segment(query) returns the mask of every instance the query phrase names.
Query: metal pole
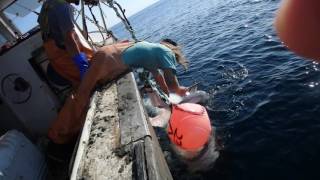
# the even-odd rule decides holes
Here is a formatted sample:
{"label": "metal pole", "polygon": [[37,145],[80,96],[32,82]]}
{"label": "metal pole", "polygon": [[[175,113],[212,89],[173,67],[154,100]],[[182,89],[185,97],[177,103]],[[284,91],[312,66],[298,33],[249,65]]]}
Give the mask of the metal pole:
{"label": "metal pole", "polygon": [[106,29],[107,31],[107,27],[103,14],[100,2],[98,4],[101,18],[102,18],[103,23],[105,31]]}
{"label": "metal pole", "polygon": [[84,0],[81,0],[81,9],[82,19],[83,29],[82,33],[86,40],[88,40],[88,31],[86,23],[85,14],[84,4]]}

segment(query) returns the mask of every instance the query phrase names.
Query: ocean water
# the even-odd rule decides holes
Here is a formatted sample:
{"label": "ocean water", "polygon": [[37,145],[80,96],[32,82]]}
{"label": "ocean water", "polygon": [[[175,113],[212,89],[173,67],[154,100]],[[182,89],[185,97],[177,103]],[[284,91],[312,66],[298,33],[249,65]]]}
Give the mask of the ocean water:
{"label": "ocean water", "polygon": [[[136,32],[138,38],[157,43],[162,37],[171,38],[179,42],[183,47],[184,54],[190,61],[190,68],[186,72],[178,68],[178,78],[185,87],[199,81],[199,89],[209,92],[211,97],[207,107],[215,132],[216,138],[221,147],[221,157],[215,166],[207,172],[195,173],[188,172],[182,165],[170,164],[172,173],[175,179],[232,179],[236,180],[287,179],[320,179],[319,167],[320,157],[320,66],[316,63],[297,56],[287,50],[277,37],[273,25],[273,20],[280,1],[276,0],[162,0],[129,18]],[[129,38],[128,34],[120,24],[112,28],[114,33],[121,38]]]}

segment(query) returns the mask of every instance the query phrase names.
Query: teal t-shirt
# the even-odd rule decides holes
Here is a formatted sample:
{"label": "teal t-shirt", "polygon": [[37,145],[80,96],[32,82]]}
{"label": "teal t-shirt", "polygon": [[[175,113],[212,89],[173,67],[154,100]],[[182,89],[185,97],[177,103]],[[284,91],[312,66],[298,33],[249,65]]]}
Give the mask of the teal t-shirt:
{"label": "teal t-shirt", "polygon": [[176,64],[175,66],[176,61],[174,53],[168,48],[165,46],[161,44],[153,43],[143,41],[141,42],[135,43],[134,45],[125,50],[122,54],[122,58],[125,64],[126,64],[130,67],[135,68],[143,68],[150,71],[154,71],[160,69],[164,69],[168,68],[173,70],[174,74],[176,71]]}

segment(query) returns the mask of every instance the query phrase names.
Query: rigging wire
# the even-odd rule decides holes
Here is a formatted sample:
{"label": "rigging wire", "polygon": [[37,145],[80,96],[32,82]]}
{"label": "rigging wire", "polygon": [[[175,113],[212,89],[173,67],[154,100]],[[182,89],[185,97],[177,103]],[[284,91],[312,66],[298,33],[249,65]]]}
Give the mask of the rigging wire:
{"label": "rigging wire", "polygon": [[[116,38],[112,31],[109,30],[104,28],[105,27],[100,26],[98,22],[95,17],[95,20],[91,19],[90,17],[85,14],[85,16],[86,20],[87,20],[91,23],[97,27],[98,31],[94,31],[88,32],[88,34],[93,33],[99,32],[100,34],[100,32],[105,33],[107,34],[106,39],[103,39],[103,44],[105,44],[105,40],[107,40],[107,39],[112,37],[116,42],[119,39],[117,38]],[[79,17],[80,17],[81,11],[81,10],[73,9],[75,10],[74,12],[76,17],[75,20],[76,22]],[[88,37],[93,44],[95,44],[91,37],[90,38],[90,34]]]}
{"label": "rigging wire", "polygon": [[[99,24],[99,23],[92,11],[93,6],[88,6],[90,12],[94,21],[98,24]],[[98,30],[100,33],[103,40],[103,45],[105,45],[104,39],[105,40],[103,33],[100,27],[98,26],[97,25]]]}
{"label": "rigging wire", "polygon": [[86,22],[85,14],[84,1],[85,0],[81,0],[81,10],[82,18],[83,32],[82,32],[84,37],[88,40],[88,30]]}
{"label": "rigging wire", "polygon": [[[131,35],[132,39],[136,42],[140,41],[136,38],[135,32],[132,27],[128,19],[125,14],[125,10],[122,8],[120,4],[113,0],[105,0],[108,2],[102,2],[106,5],[113,9],[118,17],[119,17],[127,30]],[[136,72],[138,73],[138,77],[143,81],[145,86],[147,86],[151,87],[153,91],[155,91],[164,102],[165,103],[169,105],[170,103],[168,96],[165,93],[155,82],[155,81],[150,78],[150,72],[144,70],[141,72]],[[118,9],[121,11],[122,15],[122,17],[118,10]],[[114,5],[114,4],[117,6],[116,8]]]}
{"label": "rigging wire", "polygon": [[[134,30],[125,14],[125,10],[122,8],[120,4],[113,0],[105,0],[101,2],[108,7],[112,8],[115,12],[117,16],[122,22],[134,41],[137,42],[139,41],[136,36]],[[138,77],[143,81],[145,86],[148,86],[152,88],[152,90],[156,92],[159,96],[166,104],[170,104],[169,98],[168,97],[164,92],[155,82],[155,81],[150,78],[150,72],[144,70],[141,72],[136,72],[138,73]],[[92,11],[91,7],[88,6],[90,10],[90,12],[93,18],[93,20],[88,20],[91,22],[96,25],[103,38],[105,38],[104,37],[101,31],[103,30],[112,37],[117,40],[111,31],[108,30],[105,22],[104,19],[105,14],[102,12],[102,8],[99,2],[99,6],[100,14],[103,20],[104,28],[100,26]],[[82,11],[83,15],[83,19],[88,18],[86,19],[90,19],[83,13],[84,11],[84,6]],[[121,14],[119,12],[120,10]]]}
{"label": "rigging wire", "polygon": [[[106,2],[103,1],[102,3],[111,8],[114,10],[118,18],[120,18],[122,22],[125,26],[125,27],[130,34],[132,38],[135,42],[138,42],[138,39],[137,39],[134,31],[127,18],[126,17],[123,9],[116,1],[112,0],[106,0]],[[119,12],[119,10],[121,11],[122,15],[121,17],[121,14]],[[116,4],[118,7],[118,8],[114,5]]]}
{"label": "rigging wire", "polygon": [[[103,11],[102,11],[100,2],[98,2],[98,6],[100,14],[104,27],[105,30],[107,30],[107,27],[105,19],[103,17]],[[109,35],[107,31],[107,39]]]}

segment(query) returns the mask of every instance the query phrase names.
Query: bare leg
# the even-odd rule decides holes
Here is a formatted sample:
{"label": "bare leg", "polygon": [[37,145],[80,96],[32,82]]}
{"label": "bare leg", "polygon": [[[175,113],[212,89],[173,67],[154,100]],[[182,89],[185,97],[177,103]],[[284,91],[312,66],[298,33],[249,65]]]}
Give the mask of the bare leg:
{"label": "bare leg", "polygon": [[167,85],[170,91],[171,91],[181,96],[185,96],[188,90],[188,89],[182,86],[180,86],[177,78],[176,75],[174,75],[171,69],[166,69],[162,70],[164,71],[164,77]]}

